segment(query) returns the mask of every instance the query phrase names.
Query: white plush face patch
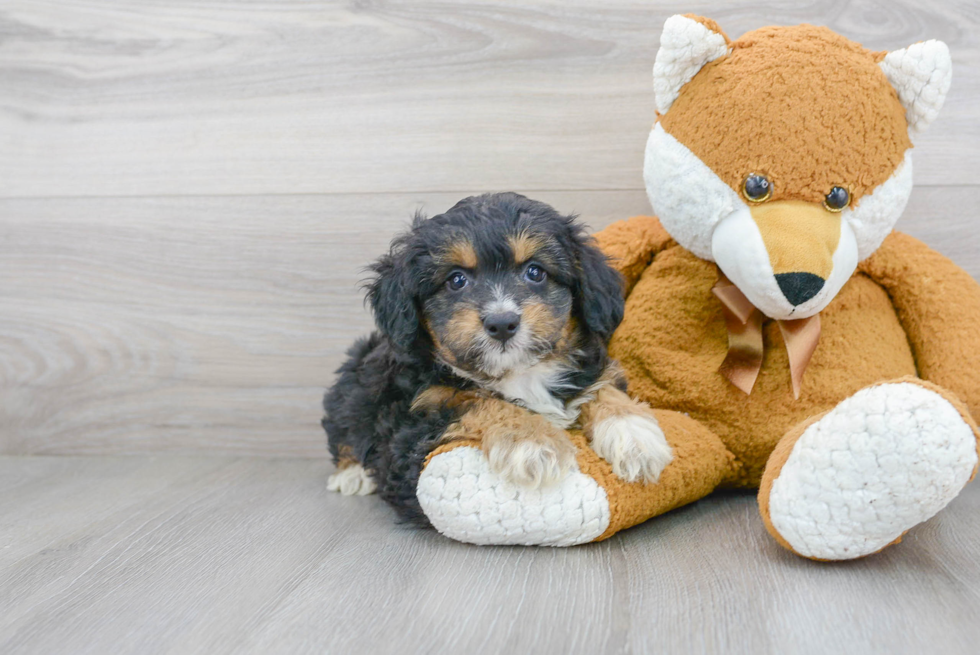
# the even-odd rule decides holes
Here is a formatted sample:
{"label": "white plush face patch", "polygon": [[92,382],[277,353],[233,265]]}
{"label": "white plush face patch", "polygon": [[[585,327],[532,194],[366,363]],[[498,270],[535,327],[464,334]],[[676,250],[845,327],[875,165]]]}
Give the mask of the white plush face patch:
{"label": "white plush face patch", "polygon": [[815,315],[828,305],[855,271],[858,263],[876,250],[892,228],[904,209],[911,191],[911,153],[907,151],[904,161],[884,184],[841,213],[840,237],[833,255],[833,268],[820,291],[803,303],[794,305],[788,301],[776,279],[765,244],[747,203],[692,152],[666,131],[658,123],[651,132],[645,154],[644,177],[651,205],[665,228],[678,243],[700,258],[716,262],[724,273],[759,310],[773,319],[798,319]]}
{"label": "white plush face patch", "polygon": [[902,161],[887,181],[876,188],[874,192],[861,198],[856,204],[843,210],[842,218],[850,227],[856,239],[858,251],[858,258],[861,262],[875,252],[894,227],[905,208],[912,190],[912,161],[911,150],[907,150]]}
{"label": "white plush face patch", "polygon": [[739,196],[690,150],[665,131],[658,122],[650,133],[645,152],[644,179],[649,198],[655,214],[659,217],[664,227],[675,240],[698,257],[712,261],[712,233],[722,219],[746,206]]}

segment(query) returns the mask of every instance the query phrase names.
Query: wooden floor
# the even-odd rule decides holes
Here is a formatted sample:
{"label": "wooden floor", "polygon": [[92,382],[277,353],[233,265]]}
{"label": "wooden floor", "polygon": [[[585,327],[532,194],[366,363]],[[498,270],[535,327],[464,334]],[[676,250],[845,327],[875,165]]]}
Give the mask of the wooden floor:
{"label": "wooden floor", "polygon": [[637,0],[317,1],[7,0],[0,4],[0,653],[726,652],[975,653],[980,642],[980,487],[975,486],[934,519],[881,555],[848,564],[819,565],[789,556],[765,535],[752,495],[715,496],[597,544],[568,550],[469,547],[398,526],[378,499],[329,496],[319,402],[348,343],[371,327],[358,287],[364,269],[417,209],[436,214],[472,192],[516,190],[576,213],[595,228],[650,209],[642,185],[642,148],[654,118],[651,70],[662,22],[673,13],[698,12],[715,18],[732,37],[765,24],[822,23],[874,49],[895,49],[931,37],[947,41],[954,60],[953,87],[939,119],[915,142],[916,189],[899,227],[944,252],[980,280],[980,13],[975,0],[792,3]]}
{"label": "wooden floor", "polygon": [[325,491],[323,481],[329,467],[325,460],[155,456],[105,457],[8,457],[0,460],[0,652],[7,653],[511,653],[975,653],[980,639],[980,568],[976,564],[980,486],[973,486],[942,513],[881,555],[849,563],[822,564],[800,559],[779,547],[765,532],[752,494],[717,495],[596,544],[568,549],[490,548],[457,544],[432,532],[392,526],[391,513],[373,497],[343,498]]}

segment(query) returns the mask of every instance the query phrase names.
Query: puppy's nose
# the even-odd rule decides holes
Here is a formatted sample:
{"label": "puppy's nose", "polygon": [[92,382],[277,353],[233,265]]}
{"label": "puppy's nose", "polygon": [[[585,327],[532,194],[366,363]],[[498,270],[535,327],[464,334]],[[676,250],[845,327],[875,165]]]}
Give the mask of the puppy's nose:
{"label": "puppy's nose", "polygon": [[486,332],[493,338],[504,343],[513,336],[518,331],[520,323],[520,316],[513,312],[505,312],[487,316],[483,323]]}
{"label": "puppy's nose", "polygon": [[800,305],[812,298],[824,287],[825,280],[817,275],[806,272],[781,273],[775,276],[777,283],[787,300],[794,306]]}

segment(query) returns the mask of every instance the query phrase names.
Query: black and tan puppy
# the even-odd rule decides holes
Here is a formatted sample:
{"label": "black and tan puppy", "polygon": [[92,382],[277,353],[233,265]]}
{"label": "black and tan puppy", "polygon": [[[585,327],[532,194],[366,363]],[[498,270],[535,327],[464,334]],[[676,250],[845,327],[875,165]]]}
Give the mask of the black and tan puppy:
{"label": "black and tan puppy", "polygon": [[417,215],[410,230],[394,240],[390,252],[375,263],[367,294],[379,330],[353,346],[336,382],[324,399],[327,444],[338,468],[327,487],[345,494],[367,494],[377,490],[404,518],[427,523],[416,498],[416,486],[426,455],[439,444],[458,438],[479,439],[495,473],[516,484],[531,488],[556,482],[575,464],[575,450],[564,429],[583,427],[597,453],[611,463],[616,474],[628,480],[655,481],[673,456],[650,409],[626,396],[626,382],[618,366],[607,357],[606,343],[623,316],[622,281],[579,224],[544,204],[512,193],[467,198],[445,213],[429,219]]}

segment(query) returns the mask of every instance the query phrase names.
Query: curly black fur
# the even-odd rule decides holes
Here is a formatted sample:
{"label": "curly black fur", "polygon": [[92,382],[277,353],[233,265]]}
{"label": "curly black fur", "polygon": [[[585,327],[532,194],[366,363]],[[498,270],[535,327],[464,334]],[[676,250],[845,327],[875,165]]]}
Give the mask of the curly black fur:
{"label": "curly black fur", "polygon": [[412,402],[419,392],[435,384],[465,390],[480,385],[480,375],[459,365],[455,372],[436,351],[436,341],[423,318],[435,320],[434,313],[455,311],[452,296],[441,302],[431,300],[445,293],[446,277],[453,269],[441,256],[448,243],[462,241],[472,246],[489,275],[499,275],[513,257],[507,237],[520,234],[538,235],[544,245],[541,257],[548,262],[549,288],[536,291],[538,301],[557,308],[567,295],[570,303],[569,317],[576,327],[576,347],[566,354],[571,371],[551,393],[564,402],[595,382],[607,364],[606,343],[623,317],[622,281],[573,216],[563,216],[549,206],[517,194],[507,193],[468,197],[443,214],[427,219],[417,214],[409,230],[393,241],[390,251],[371,267],[375,275],[367,287],[367,296],[379,330],[353,345],[335,383],[323,399],[328,447],[335,463],[344,458],[355,458],[376,479],[381,497],[404,519],[419,525],[429,525],[416,497],[416,485],[426,456],[439,442],[447,427],[459,418],[459,410],[411,411]]}

